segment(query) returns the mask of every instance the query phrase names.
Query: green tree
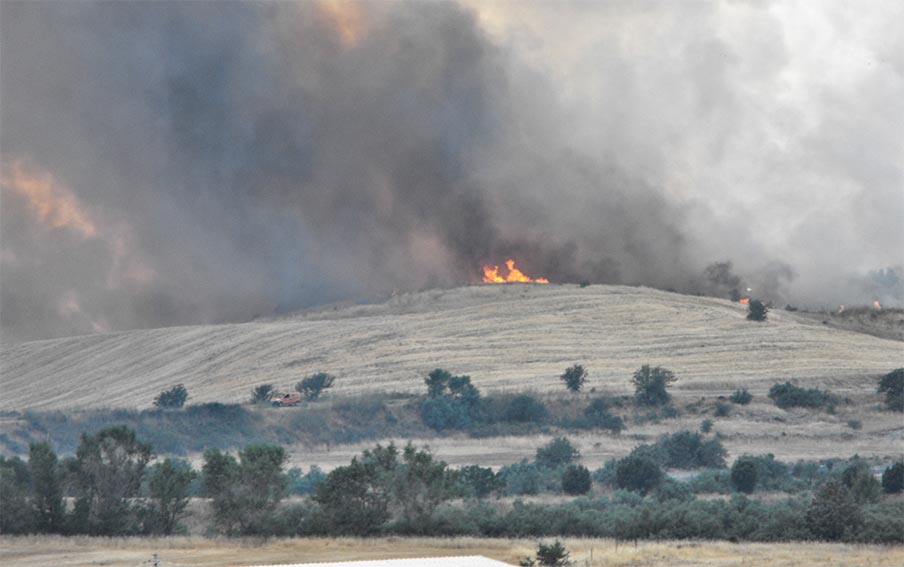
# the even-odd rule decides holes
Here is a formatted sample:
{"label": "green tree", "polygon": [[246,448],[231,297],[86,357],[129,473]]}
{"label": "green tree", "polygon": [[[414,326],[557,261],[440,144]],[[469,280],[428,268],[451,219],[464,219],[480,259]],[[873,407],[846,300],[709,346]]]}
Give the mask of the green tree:
{"label": "green tree", "polygon": [[731,469],[730,478],[733,487],[739,492],[750,494],[754,491],[758,478],[758,471],[755,463],[751,458],[741,457],[736,460]]}
{"label": "green tree", "polygon": [[277,506],[287,492],[288,479],[283,469],[287,456],[283,447],[272,445],[247,445],[240,453],[238,461],[229,455],[225,455],[214,449],[205,452],[205,463],[202,471],[207,494],[211,497],[215,524],[220,531],[227,534],[258,535],[267,533],[274,519]]}
{"label": "green tree", "polygon": [[27,498],[30,483],[29,466],[18,457],[7,459],[0,455],[0,534],[18,534],[31,532],[33,528],[33,510]]}
{"label": "green tree", "polygon": [[806,514],[807,526],[815,537],[821,540],[834,541],[840,540],[847,534],[854,533],[862,522],[862,511],[855,501],[847,487],[842,482],[830,481],[821,486],[816,492]]}
{"label": "green tree", "polygon": [[652,458],[636,455],[630,455],[618,461],[616,466],[615,485],[619,488],[645,494],[657,488],[662,482],[664,475],[658,464]]}
{"label": "green tree", "polygon": [[741,405],[745,405],[749,404],[752,400],[753,396],[748,390],[744,389],[738,389],[730,396],[729,400],[733,403]]}
{"label": "green tree", "polygon": [[161,392],[155,399],[154,404],[157,408],[166,409],[183,407],[188,398],[188,392],[183,384],[179,384],[167,390]]}
{"label": "green tree", "polygon": [[355,457],[348,466],[338,467],[329,473],[325,481],[318,485],[313,499],[319,504],[323,518],[323,523],[331,534],[363,536],[376,533],[390,517],[390,504],[392,496],[392,488],[387,481],[393,473],[398,463],[396,448],[391,445],[384,449],[378,446],[375,452],[366,451],[361,460]]}
{"label": "green tree", "polygon": [[466,495],[480,498],[484,498],[496,490],[502,488],[503,483],[497,474],[490,468],[477,465],[471,465],[459,469],[459,483],[465,487],[464,491]]}
{"label": "green tree", "polygon": [[885,402],[888,409],[900,412],[904,412],[904,368],[898,368],[883,376],[880,381],[878,388],[878,393],[885,394]]}
{"label": "green tree", "polygon": [[550,469],[555,469],[572,463],[580,459],[580,453],[571,443],[566,437],[557,437],[545,445],[537,449],[535,459],[538,466]]}
{"label": "green tree", "polygon": [[574,366],[568,367],[560,377],[560,378],[565,384],[567,389],[572,392],[579,392],[583,386],[586,380],[588,374],[585,368],[579,364],[575,364]]}
{"label": "green tree", "polygon": [[275,393],[275,388],[273,384],[263,384],[252,389],[250,401],[254,404],[268,404]]}
{"label": "green tree", "polygon": [[31,479],[32,506],[34,510],[35,528],[39,533],[58,533],[62,531],[64,518],[64,506],[61,473],[57,457],[47,441],[30,444],[28,465]]}
{"label": "green tree", "polygon": [[559,540],[555,540],[552,544],[546,544],[540,543],[536,552],[537,561],[540,565],[554,567],[569,565],[569,554],[564,546]]}
{"label": "green tree", "polygon": [[841,476],[841,480],[848,489],[857,504],[862,504],[873,503],[879,500],[882,491],[880,482],[874,476],[869,465],[864,461],[858,458],[844,469]]}
{"label": "green tree", "polygon": [[589,470],[585,467],[580,465],[569,465],[562,474],[562,488],[565,493],[571,495],[578,495],[587,493],[591,487],[591,478]]}
{"label": "green tree", "polygon": [[392,496],[399,509],[401,518],[408,531],[421,532],[429,527],[433,513],[438,505],[452,496],[456,476],[448,470],[445,461],[435,461],[429,451],[417,450],[410,441],[403,450],[401,462],[392,470]]}
{"label": "green tree", "polygon": [[139,525],[138,508],[133,505],[133,500],[138,494],[146,466],[151,457],[151,446],[138,440],[135,432],[122,425],[103,429],[94,434],[82,434],[80,444],[76,452],[75,471],[78,496],[76,507],[76,525],[93,535],[122,535],[137,532]]}
{"label": "green tree", "polygon": [[426,425],[438,431],[449,429],[461,429],[467,427],[471,422],[478,409],[480,398],[480,394],[477,388],[471,384],[471,378],[467,376],[455,376],[443,369],[435,369],[426,377],[425,382],[428,387],[428,397],[421,405],[421,417]]}
{"label": "green tree", "polygon": [[756,299],[750,301],[748,305],[748,312],[747,319],[753,321],[762,322],[767,320],[768,308],[761,300]]}
{"label": "green tree", "polygon": [[303,395],[306,400],[315,401],[320,397],[323,391],[332,387],[335,381],[335,377],[329,374],[323,372],[319,372],[308,377],[302,380],[296,384],[295,389]]}
{"label": "green tree", "polygon": [[641,405],[657,406],[667,404],[670,398],[666,388],[668,385],[677,381],[674,373],[667,369],[660,367],[651,367],[648,365],[644,365],[633,374],[632,382],[635,387],[635,401]]}
{"label": "green tree", "polygon": [[161,463],[151,468],[149,487],[150,506],[149,507],[151,531],[168,535],[172,534],[178,525],[179,520],[187,515],[186,508],[190,500],[189,495],[189,488],[191,483],[197,475],[186,462],[167,458]]}
{"label": "green tree", "polygon": [[898,461],[884,470],[881,483],[884,492],[890,494],[896,494],[902,492],[904,489],[904,461]]}

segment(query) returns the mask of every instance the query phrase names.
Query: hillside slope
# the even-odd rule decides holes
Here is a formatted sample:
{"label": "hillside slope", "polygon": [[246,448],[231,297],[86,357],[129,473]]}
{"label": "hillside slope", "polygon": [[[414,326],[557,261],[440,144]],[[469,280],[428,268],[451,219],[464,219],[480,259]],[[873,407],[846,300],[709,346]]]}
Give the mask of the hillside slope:
{"label": "hillside slope", "polygon": [[153,329],[2,345],[0,410],[106,407],[147,407],[162,389],[183,382],[190,392],[190,403],[246,401],[251,387],[267,382],[289,390],[301,377],[320,370],[337,374],[336,393],[371,391],[421,392],[425,373],[436,367],[471,376],[475,384],[485,391],[546,390],[563,388],[557,377],[568,364],[583,363],[591,372],[588,386],[609,392],[629,392],[631,373],[642,364],[665,365],[680,377],[674,389],[687,395],[714,389],[765,388],[777,381],[794,380],[842,391],[875,389],[874,376],[904,364],[903,343],[831,328],[792,313],[774,310],[766,323],[747,322],[744,306],[717,299],[687,296],[637,287],[508,284],[503,286],[477,286],[400,295],[383,304],[329,309],[282,319],[241,324]]}

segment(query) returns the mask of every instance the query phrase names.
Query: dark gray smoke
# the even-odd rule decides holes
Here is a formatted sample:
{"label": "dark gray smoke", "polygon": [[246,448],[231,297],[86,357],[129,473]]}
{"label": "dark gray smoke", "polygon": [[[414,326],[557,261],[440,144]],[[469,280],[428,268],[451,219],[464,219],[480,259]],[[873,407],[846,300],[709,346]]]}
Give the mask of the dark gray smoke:
{"label": "dark gray smoke", "polygon": [[[625,44],[612,35],[601,38],[586,55],[607,54],[592,64],[599,74],[599,101],[568,100],[562,77],[517,40],[489,36],[470,9],[453,3],[400,2],[353,5],[358,29],[350,42],[318,3],[110,2],[104,3],[4,2],[0,14],[0,117],[4,174],[0,314],[4,340],[19,340],[102,330],[244,320],[334,300],[379,298],[392,291],[478,282],[481,266],[514,258],[524,272],[558,281],[642,284],[698,292],[704,268],[716,258],[744,256],[745,281],[765,280],[764,286],[776,291],[793,279],[794,271],[772,259],[801,256],[770,249],[754,238],[756,219],[739,223],[707,208],[705,197],[691,198],[673,190],[672,157],[656,150],[637,158],[644,136],[659,136],[647,111],[682,93],[642,91]],[[726,47],[679,33],[673,39],[697,92],[689,113],[702,121],[698,127],[726,144],[734,127],[730,113],[739,106]],[[69,192],[96,232],[62,221],[51,227],[7,173],[15,167],[33,177],[50,176],[57,196]],[[633,22],[638,14],[624,5],[605,17]],[[667,5],[652,11],[666,22],[674,17]],[[687,131],[686,147],[697,145],[697,133]],[[707,159],[729,162],[715,151]]]}

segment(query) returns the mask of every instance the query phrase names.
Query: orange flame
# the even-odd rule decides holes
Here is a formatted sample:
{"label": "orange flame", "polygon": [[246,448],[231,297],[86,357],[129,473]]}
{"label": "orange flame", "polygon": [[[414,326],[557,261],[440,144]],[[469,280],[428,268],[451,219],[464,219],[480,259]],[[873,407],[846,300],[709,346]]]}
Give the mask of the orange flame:
{"label": "orange flame", "polygon": [[743,297],[745,298],[741,298],[738,302],[741,304],[749,305],[750,301],[750,298],[748,297]]}
{"label": "orange flame", "polygon": [[336,34],[343,47],[347,48],[354,47],[360,40],[364,33],[365,20],[361,5],[357,2],[348,0],[319,0],[318,5],[320,13]]}
{"label": "orange flame", "polygon": [[499,266],[484,266],[483,269],[484,274],[483,278],[483,282],[488,283],[506,283],[515,282],[548,284],[549,280],[545,278],[540,278],[532,279],[516,268],[514,260],[509,259],[505,262],[508,270],[507,276],[503,277],[499,274]]}
{"label": "orange flame", "polygon": [[0,175],[0,186],[25,198],[31,211],[43,225],[52,229],[67,228],[76,232],[86,239],[96,237],[98,231],[95,223],[79,202],[76,196],[70,189],[58,183],[51,174],[31,171],[17,160]]}

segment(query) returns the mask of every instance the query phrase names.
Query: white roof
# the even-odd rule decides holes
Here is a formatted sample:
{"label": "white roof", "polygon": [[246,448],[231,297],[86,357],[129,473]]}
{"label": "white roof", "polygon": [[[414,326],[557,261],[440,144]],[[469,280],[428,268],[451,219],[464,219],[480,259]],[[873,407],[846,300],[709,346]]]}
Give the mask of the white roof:
{"label": "white roof", "polygon": [[413,558],[404,559],[374,560],[339,562],[332,562],[253,566],[255,567],[385,567],[490,567],[511,566],[509,564],[480,556],[452,556],[450,557]]}

